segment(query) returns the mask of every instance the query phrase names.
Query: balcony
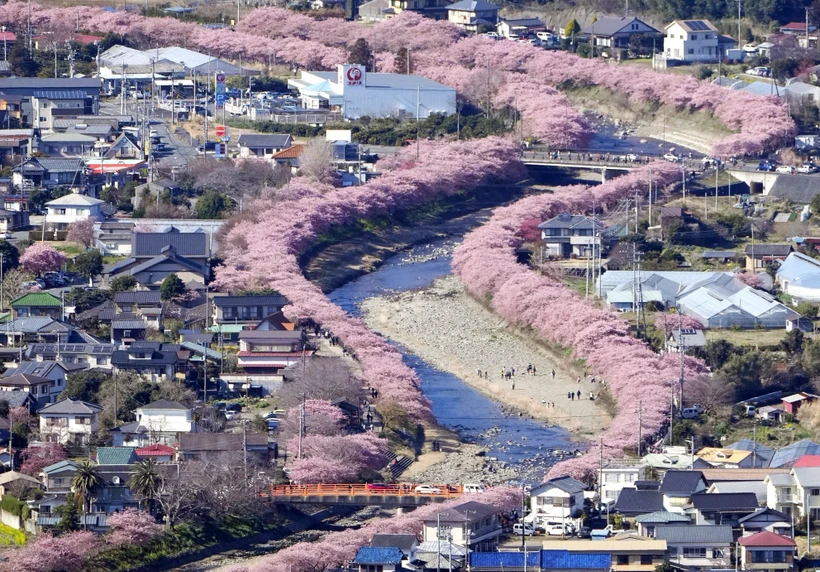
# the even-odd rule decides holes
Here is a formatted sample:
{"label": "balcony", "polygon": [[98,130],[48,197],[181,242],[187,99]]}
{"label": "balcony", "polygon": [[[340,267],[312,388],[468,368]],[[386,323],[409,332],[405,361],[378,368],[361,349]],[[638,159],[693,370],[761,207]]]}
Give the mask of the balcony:
{"label": "balcony", "polygon": [[789,494],[778,494],[776,498],[777,498],[776,502],[779,504],[790,503],[795,503],[799,501],[799,497],[797,495]]}

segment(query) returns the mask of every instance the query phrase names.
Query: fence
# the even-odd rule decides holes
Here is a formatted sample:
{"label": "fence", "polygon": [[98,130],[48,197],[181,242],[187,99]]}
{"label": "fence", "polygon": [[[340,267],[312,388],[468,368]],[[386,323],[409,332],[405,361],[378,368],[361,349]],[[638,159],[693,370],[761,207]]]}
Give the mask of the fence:
{"label": "fence", "polygon": [[262,110],[256,109],[254,113],[242,117],[254,121],[270,121],[279,124],[317,124],[322,125],[334,122],[341,122],[343,118],[341,113],[303,113],[275,114]]}

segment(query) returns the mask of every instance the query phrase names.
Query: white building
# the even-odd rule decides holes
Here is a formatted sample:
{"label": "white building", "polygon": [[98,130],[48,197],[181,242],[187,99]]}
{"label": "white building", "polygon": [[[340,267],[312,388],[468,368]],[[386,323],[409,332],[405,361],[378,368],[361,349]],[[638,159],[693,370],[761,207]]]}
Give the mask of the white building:
{"label": "white building", "polygon": [[777,473],[770,474],[764,479],[767,489],[767,507],[778,511],[789,517],[798,518],[804,518],[809,511],[813,522],[820,519],[820,467],[806,467],[804,468],[792,468],[789,474]]}
{"label": "white building", "polygon": [[713,61],[717,60],[719,55],[719,33],[716,27],[708,20],[676,20],[665,27],[664,53],[667,60],[678,60],[688,62]]}
{"label": "white building", "polygon": [[609,503],[613,503],[617,502],[618,496],[624,487],[634,487],[636,481],[645,480],[646,476],[646,465],[644,464],[633,462],[626,463],[613,460],[607,465],[603,467],[601,477],[601,493],[603,502]]}
{"label": "white building", "polygon": [[469,501],[451,508],[442,510],[424,520],[423,537],[423,542],[438,542],[440,538],[443,545],[446,541],[464,547],[468,546],[473,551],[494,551],[497,547],[499,538],[502,533],[501,511],[494,507],[473,501]]}
{"label": "white building", "polygon": [[375,117],[416,117],[425,118],[432,114],[452,114],[456,112],[456,93],[455,89],[419,76],[382,73],[368,73],[363,65],[344,64],[339,66],[337,72],[301,71],[301,78],[288,80],[289,87],[299,91],[303,107],[316,110],[325,109],[342,112],[344,119],[357,119],[364,116]]}
{"label": "white building", "polygon": [[147,430],[148,440],[151,444],[158,443],[172,445],[177,439],[177,434],[196,432],[195,424],[192,420],[191,410],[180,403],[162,399],[143,406],[135,410],[136,422]]}
{"label": "white building", "polygon": [[66,399],[46,406],[39,411],[41,439],[48,442],[54,442],[64,444],[70,444],[85,445],[89,443],[91,438],[99,429],[99,414],[103,407],[78,400]]}
{"label": "white building", "polygon": [[105,205],[104,201],[85,195],[71,193],[46,203],[47,210],[46,221],[51,228],[64,229],[71,223],[91,217],[96,220],[101,220],[105,217],[102,212],[102,205]]}
{"label": "white building", "polygon": [[776,272],[776,280],[783,292],[801,301],[820,302],[820,262],[801,253],[791,252]]}
{"label": "white building", "polygon": [[531,490],[531,518],[540,525],[552,522],[562,523],[565,519],[571,519],[583,511],[585,484],[569,476],[565,476],[552,479]]}

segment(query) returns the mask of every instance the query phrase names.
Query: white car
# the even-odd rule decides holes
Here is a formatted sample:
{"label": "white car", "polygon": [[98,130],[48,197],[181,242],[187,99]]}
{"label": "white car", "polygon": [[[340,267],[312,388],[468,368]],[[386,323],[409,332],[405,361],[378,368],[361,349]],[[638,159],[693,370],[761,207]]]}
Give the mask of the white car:
{"label": "white car", "polygon": [[428,485],[420,485],[415,487],[414,492],[418,494],[439,494],[442,492],[439,488]]}
{"label": "white car", "polygon": [[787,165],[781,165],[776,168],[776,172],[778,173],[782,173],[791,174],[794,172],[794,167]]}
{"label": "white car", "polygon": [[810,163],[804,163],[796,169],[798,173],[804,173],[808,174],[816,172],[818,170],[816,166]]}
{"label": "white car", "polygon": [[550,536],[571,536],[572,532],[570,527],[559,524],[557,525],[550,525],[546,527],[546,534]]}
{"label": "white car", "polygon": [[679,162],[680,158],[677,156],[671,153],[667,153],[663,155],[663,159],[668,161],[675,162]]}
{"label": "white car", "polygon": [[232,420],[240,418],[240,412],[236,411],[225,411],[225,416],[227,420]]}
{"label": "white car", "polygon": [[513,534],[519,536],[523,535],[526,536],[533,536],[536,532],[535,527],[529,523],[517,523],[513,525]]}

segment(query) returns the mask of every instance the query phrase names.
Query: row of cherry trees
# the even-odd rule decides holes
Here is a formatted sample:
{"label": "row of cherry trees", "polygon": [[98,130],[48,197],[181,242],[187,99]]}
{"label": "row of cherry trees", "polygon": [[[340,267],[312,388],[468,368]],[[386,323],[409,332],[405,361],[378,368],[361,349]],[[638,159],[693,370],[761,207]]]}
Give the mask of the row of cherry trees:
{"label": "row of cherry trees", "polygon": [[[287,297],[291,304],[284,309],[290,319],[312,319],[337,335],[360,362],[365,383],[379,391],[379,402],[397,404],[416,419],[430,419],[430,402],[420,393],[418,375],[402,362],[401,354],[380,336],[369,331],[362,320],[352,317],[328,300],[318,287],[302,276],[296,257],[314,242],[320,234],[337,225],[347,224],[359,219],[390,215],[398,209],[409,208],[489,182],[517,180],[521,174],[515,146],[499,137],[458,143],[426,143],[421,146],[420,160],[416,162],[414,148],[379,163],[384,175],[361,186],[330,190],[323,194],[297,181],[291,185],[302,190],[294,200],[282,202],[278,199],[259,199],[232,226],[222,241],[225,257],[231,263],[217,270],[217,286],[224,290],[272,287]],[[274,232],[270,224],[271,220],[279,221]],[[345,470],[341,461],[337,462],[340,473]]]}
{"label": "row of cherry trees", "polygon": [[[642,426],[645,436],[659,429],[664,423],[671,399],[670,383],[678,379],[680,364],[678,359],[669,355],[660,356],[643,342],[629,335],[628,324],[612,313],[598,308],[557,281],[516,262],[515,249],[524,242],[525,223],[533,219],[544,220],[563,212],[579,213],[611,207],[620,199],[632,196],[636,189],[647,191],[651,177],[654,185],[671,183],[680,173],[674,165],[654,163],[596,187],[575,186],[562,188],[552,193],[525,198],[510,206],[496,209],[488,223],[469,234],[454,253],[453,264],[455,272],[475,297],[491,300],[492,309],[510,323],[529,328],[545,339],[573,349],[574,358],[585,360],[591,373],[606,381],[608,390],[618,402],[618,413],[602,436],[607,457],[619,456],[625,448],[637,446],[636,412],[640,403],[642,411]],[[581,478],[594,469],[600,454],[597,450],[556,465],[549,474],[571,474]],[[703,370],[703,363],[690,358],[687,362],[687,377],[693,377]]]}
{"label": "row of cherry trees", "polygon": [[[427,505],[410,512],[390,518],[371,520],[360,528],[330,533],[317,542],[302,542],[280,551],[257,562],[251,566],[240,566],[232,568],[230,572],[320,572],[346,565],[353,560],[359,548],[369,544],[374,534],[417,534],[423,527],[423,521],[434,519],[437,512],[464,503],[463,499],[454,499],[440,504],[436,503]],[[492,506],[504,511],[509,511],[521,505],[521,490],[504,487],[494,487],[484,492],[480,499],[481,503]]]}
{"label": "row of cherry trees", "polygon": [[24,570],[28,572],[79,572],[83,570],[87,559],[103,549],[124,546],[140,546],[145,544],[161,532],[161,526],[146,512],[131,507],[108,517],[109,533],[102,538],[92,532],[80,531],[54,536],[48,533],[41,535],[25,546],[13,552],[7,552],[7,561],[0,565],[0,572],[18,572]]}

